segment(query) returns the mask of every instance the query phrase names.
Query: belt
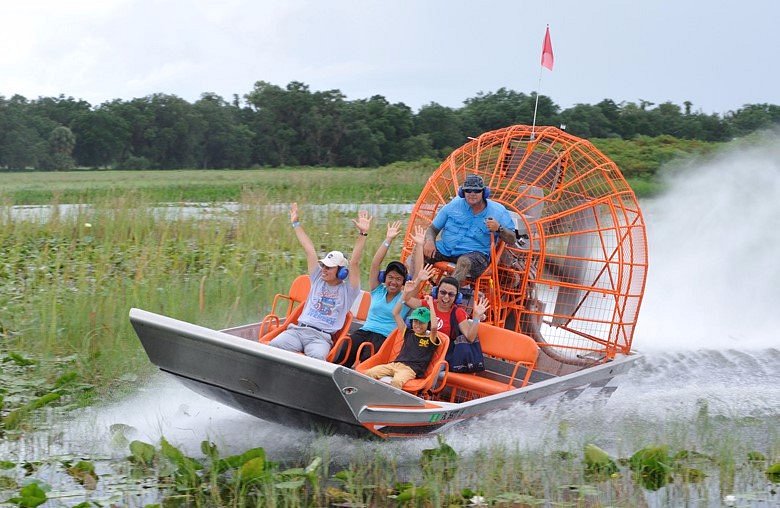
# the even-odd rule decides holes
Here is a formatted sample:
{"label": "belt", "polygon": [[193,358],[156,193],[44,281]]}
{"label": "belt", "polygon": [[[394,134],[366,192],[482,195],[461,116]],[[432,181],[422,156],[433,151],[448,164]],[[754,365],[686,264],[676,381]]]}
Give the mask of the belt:
{"label": "belt", "polygon": [[297,326],[303,327],[310,328],[319,332],[327,334],[331,336],[333,335],[332,333],[317,327],[304,323],[299,322]]}

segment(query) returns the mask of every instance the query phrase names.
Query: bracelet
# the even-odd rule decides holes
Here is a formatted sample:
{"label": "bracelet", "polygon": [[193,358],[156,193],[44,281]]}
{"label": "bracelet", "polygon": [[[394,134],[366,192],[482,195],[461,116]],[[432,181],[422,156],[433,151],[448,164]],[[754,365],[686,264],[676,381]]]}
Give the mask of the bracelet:
{"label": "bracelet", "polygon": [[300,226],[300,222],[299,221],[295,221],[291,223],[292,227],[292,228],[296,228]]}
{"label": "bracelet", "polygon": [[386,239],[383,243],[384,246],[388,248],[390,248],[391,245],[390,244]]}
{"label": "bracelet", "polygon": [[359,233],[361,237],[362,236],[367,237],[368,235],[368,233],[364,232],[361,232]]}

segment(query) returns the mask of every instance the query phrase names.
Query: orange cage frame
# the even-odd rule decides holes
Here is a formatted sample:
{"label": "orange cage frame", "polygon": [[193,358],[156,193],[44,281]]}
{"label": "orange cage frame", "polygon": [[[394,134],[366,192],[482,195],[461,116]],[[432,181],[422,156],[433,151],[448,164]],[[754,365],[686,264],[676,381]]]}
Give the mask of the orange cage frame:
{"label": "orange cage frame", "polygon": [[412,210],[402,252],[403,260],[410,256],[413,246],[411,235],[414,225],[429,226],[440,207],[450,201],[467,175],[479,174],[491,191],[490,198],[504,205],[514,217],[520,239],[516,245],[505,245],[500,241],[492,249],[491,267],[473,283],[474,290],[488,297],[491,307],[487,320],[492,324],[520,331],[535,338],[545,354],[564,363],[578,365],[605,361],[620,353],[629,354],[647,275],[647,240],[644,221],[636,196],[617,166],[590,143],[556,128],[516,125],[482,134],[453,152],[430,177]]}

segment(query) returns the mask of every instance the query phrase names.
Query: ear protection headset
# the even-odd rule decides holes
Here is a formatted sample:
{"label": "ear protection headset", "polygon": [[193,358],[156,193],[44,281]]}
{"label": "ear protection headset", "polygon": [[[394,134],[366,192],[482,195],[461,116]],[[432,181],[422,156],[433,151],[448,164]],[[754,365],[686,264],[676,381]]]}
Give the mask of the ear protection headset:
{"label": "ear protection headset", "polygon": [[411,281],[412,277],[408,274],[405,266],[401,262],[393,261],[388,264],[386,269],[380,271],[378,275],[378,279],[379,283],[385,283],[386,275],[388,271],[395,271],[399,273],[403,276],[405,281]]}
{"label": "ear protection headset", "polygon": [[337,274],[336,274],[338,279],[343,280],[347,279],[349,276],[349,270],[347,267],[341,266],[338,269]]}
{"label": "ear protection headset", "polygon": [[[462,293],[458,292],[455,298],[454,304],[456,305],[460,305],[463,301],[463,297]],[[431,295],[435,300],[438,296],[438,286],[434,286],[431,291]]]}
{"label": "ear protection headset", "polygon": [[[490,188],[484,185],[482,178],[477,175],[469,175],[466,179],[467,182],[470,178],[473,181],[477,180],[483,185],[482,192],[482,196],[486,201],[490,197],[491,193]],[[465,197],[465,192],[462,184],[458,189],[457,193],[458,197],[463,198]]]}

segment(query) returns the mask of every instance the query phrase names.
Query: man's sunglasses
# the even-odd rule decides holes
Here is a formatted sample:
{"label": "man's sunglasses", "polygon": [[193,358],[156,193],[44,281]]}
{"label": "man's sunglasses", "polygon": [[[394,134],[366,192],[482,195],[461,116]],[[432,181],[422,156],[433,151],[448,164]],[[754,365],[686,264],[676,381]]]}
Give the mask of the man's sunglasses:
{"label": "man's sunglasses", "polygon": [[455,297],[457,294],[457,292],[443,291],[445,290],[439,290],[437,294],[440,295],[450,297]]}
{"label": "man's sunglasses", "polygon": [[482,193],[482,190],[480,189],[463,189],[463,192],[466,193]]}

